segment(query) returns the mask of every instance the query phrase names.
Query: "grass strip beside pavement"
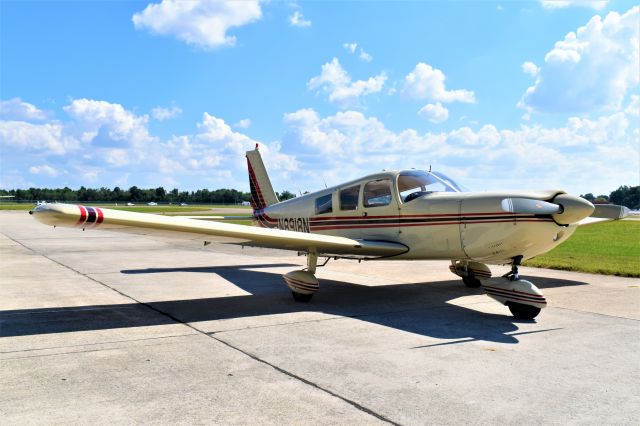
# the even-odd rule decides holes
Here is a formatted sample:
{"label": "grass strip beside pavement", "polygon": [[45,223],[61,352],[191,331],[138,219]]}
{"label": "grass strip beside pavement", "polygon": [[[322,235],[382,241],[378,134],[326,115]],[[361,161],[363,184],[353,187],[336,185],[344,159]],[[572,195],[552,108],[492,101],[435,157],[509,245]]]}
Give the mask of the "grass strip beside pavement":
{"label": "grass strip beside pavement", "polygon": [[[251,208],[235,205],[190,205],[186,206],[172,205],[160,205],[156,206],[140,205],[128,206],[121,204],[120,205],[104,203],[94,203],[88,202],[79,204],[118,210],[159,214],[157,213],[186,212],[201,212],[215,208],[225,209],[228,208],[246,208],[248,216],[252,212]],[[20,210],[27,211],[35,208],[36,204],[26,203],[0,203],[0,210]],[[74,202],[68,202],[68,204],[78,204]]]}
{"label": "grass strip beside pavement", "polygon": [[640,277],[640,220],[622,220],[618,221],[599,223],[580,227],[568,240],[549,252],[524,262],[525,266],[574,271],[631,277]]}

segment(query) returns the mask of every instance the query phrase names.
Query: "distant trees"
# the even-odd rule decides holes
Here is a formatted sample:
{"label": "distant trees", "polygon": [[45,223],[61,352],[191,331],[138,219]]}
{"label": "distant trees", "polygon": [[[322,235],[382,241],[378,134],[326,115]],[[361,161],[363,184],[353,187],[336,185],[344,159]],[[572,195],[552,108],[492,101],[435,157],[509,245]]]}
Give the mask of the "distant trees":
{"label": "distant trees", "polygon": [[626,186],[622,186],[611,193],[609,198],[611,203],[621,205],[627,206],[631,209],[640,209],[640,186],[630,187]]}
{"label": "distant trees", "polygon": [[[124,190],[117,186],[112,189],[102,187],[97,189],[86,188],[82,185],[79,189],[73,190],[67,187],[54,189],[44,188],[35,188],[11,190],[0,190],[0,195],[13,195],[12,201],[35,201],[40,200],[66,202],[123,202],[144,203],[153,201],[160,203],[218,204],[240,204],[244,201],[250,201],[251,194],[233,189],[222,189],[212,190],[204,189],[193,191],[179,191],[176,187],[167,192],[163,187],[148,189],[142,189],[136,186],[132,186],[128,190]],[[281,200],[296,197],[290,192],[285,190],[279,196]]]}
{"label": "distant trees", "polygon": [[627,186],[620,186],[619,188],[610,193],[610,195],[602,195],[594,196],[591,192],[580,196],[590,202],[601,203],[609,203],[626,206],[627,207],[634,210],[640,209],[640,186],[635,186],[631,187]]}
{"label": "distant trees", "polygon": [[295,194],[292,193],[286,190],[281,193],[276,193],[277,196],[280,201],[284,201],[296,197]]}
{"label": "distant trees", "polygon": [[[250,201],[251,194],[233,189],[220,189],[214,190],[202,189],[194,191],[179,191],[176,187],[167,192],[164,187],[149,189],[142,189],[132,185],[128,190],[124,190],[117,186],[112,189],[104,187],[93,189],[82,186],[77,191],[67,187],[54,189],[44,188],[35,188],[11,190],[0,189],[0,195],[12,195],[14,201],[35,201],[39,200],[69,202],[125,202],[144,203],[153,201],[160,203],[222,204],[240,204],[244,201]],[[631,209],[640,209],[640,186],[621,186],[608,195],[597,195],[589,193],[580,196],[590,201],[598,203],[611,203],[625,206]],[[276,195],[282,201],[296,197],[291,191],[285,190]]]}

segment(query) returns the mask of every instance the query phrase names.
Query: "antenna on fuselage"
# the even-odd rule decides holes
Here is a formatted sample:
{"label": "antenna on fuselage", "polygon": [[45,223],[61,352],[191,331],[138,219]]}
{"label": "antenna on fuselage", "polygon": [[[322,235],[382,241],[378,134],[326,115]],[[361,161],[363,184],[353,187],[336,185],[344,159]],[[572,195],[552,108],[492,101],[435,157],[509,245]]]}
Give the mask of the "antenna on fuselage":
{"label": "antenna on fuselage", "polygon": [[322,177],[325,188],[328,188],[327,184],[323,176]]}
{"label": "antenna on fuselage", "polygon": [[429,168],[429,173],[431,173],[431,171],[432,167],[430,163]]}

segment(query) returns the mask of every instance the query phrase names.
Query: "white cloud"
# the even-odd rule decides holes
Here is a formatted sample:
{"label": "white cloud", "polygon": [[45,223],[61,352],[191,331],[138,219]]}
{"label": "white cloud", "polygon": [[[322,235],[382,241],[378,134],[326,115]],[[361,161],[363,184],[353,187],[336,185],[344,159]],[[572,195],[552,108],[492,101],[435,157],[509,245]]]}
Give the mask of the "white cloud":
{"label": "white cloud", "polygon": [[356,50],[358,45],[356,44],[358,43],[345,43],[343,44],[343,48],[344,48],[350,52],[351,54],[355,53]]}
{"label": "white cloud", "polygon": [[425,63],[418,63],[413,71],[405,77],[402,92],[405,96],[417,99],[444,102],[454,102],[475,103],[475,96],[473,91],[461,89],[457,90],[446,90],[445,85],[446,77],[442,71]]}
{"label": "white cloud", "polygon": [[146,144],[155,140],[149,133],[148,126],[148,116],[138,116],[127,110],[121,105],[104,101],[85,99],[76,99],[62,109],[76,121],[86,137],[85,141],[91,141],[100,135],[112,142],[120,142],[126,145],[130,144],[138,148],[140,155]]}
{"label": "white cloud", "polygon": [[[99,100],[79,99],[72,101],[62,109],[69,115],[65,122],[52,121],[36,124],[19,121],[0,121],[0,144],[3,165],[0,169],[0,181],[23,187],[33,184],[23,179],[17,179],[14,172],[19,169],[24,175],[41,176],[50,179],[64,175],[66,180],[57,184],[75,186],[91,184],[110,185],[128,184],[153,187],[163,184],[179,186],[248,188],[244,153],[258,143],[274,179],[289,181],[289,174],[299,168],[295,156],[283,153],[279,142],[259,142],[242,133],[233,130],[223,119],[204,113],[193,133],[175,136],[165,141],[149,133],[147,115],[139,116],[122,105]],[[251,122],[246,118],[240,122],[247,127]],[[128,172],[123,182],[123,168]],[[4,164],[12,164],[15,169],[10,169]],[[45,166],[39,163],[46,156]],[[61,170],[70,170],[63,174]]]}
{"label": "white cloud", "polygon": [[173,118],[182,113],[182,109],[176,106],[172,106],[171,108],[158,107],[152,108],[151,114],[153,118],[159,121],[163,121],[168,119]]}
{"label": "white cloud", "polygon": [[[495,190],[509,187],[530,188],[561,187],[575,192],[610,191],[620,185],[633,183],[638,173],[637,151],[630,123],[622,112],[592,120],[583,118],[570,118],[563,126],[548,128],[537,125],[524,126],[514,129],[501,129],[487,123],[478,130],[462,127],[448,131],[420,133],[413,129],[407,129],[397,132],[391,131],[379,119],[354,111],[344,111],[331,116],[321,117],[313,109],[303,109],[283,116],[288,129],[284,141],[291,146],[296,145],[303,151],[305,161],[299,169],[307,175],[307,182],[313,182],[321,172],[331,185],[382,169],[415,167],[426,168],[429,163],[478,190]],[[596,182],[592,176],[599,176]]]}
{"label": "white cloud", "polygon": [[[373,60],[373,56],[367,52],[361,47],[360,46],[359,56],[358,54],[359,59],[365,62],[370,62]],[[342,47],[348,51],[352,54],[356,54],[355,53],[358,47],[358,43],[352,42],[354,43],[344,43]]]}
{"label": "white cloud", "polygon": [[566,8],[572,6],[576,6],[589,7],[594,9],[599,10],[603,8],[608,4],[608,0],[539,0],[543,7],[549,9],[555,9]]}
{"label": "white cloud", "polygon": [[235,122],[234,127],[242,129],[246,129],[250,127],[252,123],[250,119],[247,118],[239,120],[236,124]]}
{"label": "white cloud", "polygon": [[539,69],[533,62],[527,61],[522,64],[522,71],[527,74],[531,75],[532,77],[536,77],[539,71]]}
{"label": "white cloud", "polygon": [[29,121],[39,121],[48,119],[48,114],[29,103],[23,101],[19,98],[14,98],[4,101],[0,99],[0,118],[6,120]]}
{"label": "white cloud", "polygon": [[305,20],[303,14],[299,11],[294,11],[292,15],[289,16],[289,23],[291,26],[304,28],[306,27],[310,27],[312,24],[310,20]]}
{"label": "white cloud", "polygon": [[558,112],[575,113],[592,112],[600,110],[619,110],[627,93],[638,86],[640,79],[640,27],[638,23],[640,16],[640,7],[636,6],[621,15],[615,11],[610,13],[603,19],[597,14],[584,26],[573,32],[568,33],[563,40],[556,42],[554,48],[546,54],[544,64],[539,68],[534,85],[527,89],[518,105],[532,111],[557,113]]}
{"label": "white cloud", "polygon": [[640,116],[640,96],[636,95],[632,95],[629,104],[625,110],[625,113],[632,116]]}
{"label": "white cloud", "polygon": [[362,61],[367,62],[371,62],[373,59],[372,55],[371,55],[365,51],[361,47],[359,57]]}
{"label": "white cloud", "polygon": [[332,61],[324,64],[320,75],[313,77],[308,83],[309,90],[322,90],[329,95],[329,101],[343,108],[353,106],[357,106],[361,96],[372,94],[380,92],[387,78],[385,74],[383,73],[365,80],[360,80],[353,82],[348,74],[341,66],[337,58],[334,57]]}
{"label": "white cloud", "polygon": [[225,46],[235,46],[237,37],[226,35],[230,28],[243,26],[258,20],[262,17],[260,2],[256,0],[230,1],[200,0],[164,0],[160,3],[150,3],[144,10],[133,15],[132,20],[136,29],[146,29],[155,34],[175,36],[180,40],[192,45],[208,49],[212,49]]}
{"label": "white cloud", "polygon": [[42,174],[46,175],[50,177],[54,177],[59,176],[60,172],[54,168],[48,165],[44,164],[45,165],[38,166],[34,166],[30,167],[29,172],[32,174]]}
{"label": "white cloud", "polygon": [[447,108],[443,107],[441,103],[438,102],[434,104],[427,104],[419,110],[418,115],[424,118],[433,123],[440,123],[446,121],[448,118],[448,112]]}
{"label": "white cloud", "polygon": [[109,149],[105,150],[104,155],[104,159],[106,163],[112,166],[116,166],[118,167],[128,165],[130,162],[130,156],[128,151],[124,149],[117,148],[113,149]]}
{"label": "white cloud", "polygon": [[54,122],[42,124],[34,124],[21,121],[0,121],[0,145],[10,148],[15,148],[25,151],[39,151],[45,154],[57,155],[61,155],[65,154],[79,146],[79,142],[74,138],[68,135],[63,132],[63,127],[60,123]]}

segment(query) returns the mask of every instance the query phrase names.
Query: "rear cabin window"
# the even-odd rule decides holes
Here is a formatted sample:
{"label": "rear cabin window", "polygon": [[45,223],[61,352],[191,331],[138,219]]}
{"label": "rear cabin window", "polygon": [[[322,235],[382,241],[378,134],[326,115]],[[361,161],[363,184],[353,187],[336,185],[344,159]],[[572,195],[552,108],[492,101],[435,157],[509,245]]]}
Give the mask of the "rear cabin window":
{"label": "rear cabin window", "polygon": [[340,191],[340,210],[346,211],[349,210],[357,210],[359,194],[360,190],[360,185],[344,189]]}
{"label": "rear cabin window", "polygon": [[389,179],[380,179],[375,181],[371,181],[365,184],[363,193],[364,193],[363,203],[365,207],[372,207],[385,206],[391,204],[391,185]]}
{"label": "rear cabin window", "polygon": [[315,208],[316,214],[332,213],[332,194],[327,194],[327,195],[317,198],[315,202]]}

